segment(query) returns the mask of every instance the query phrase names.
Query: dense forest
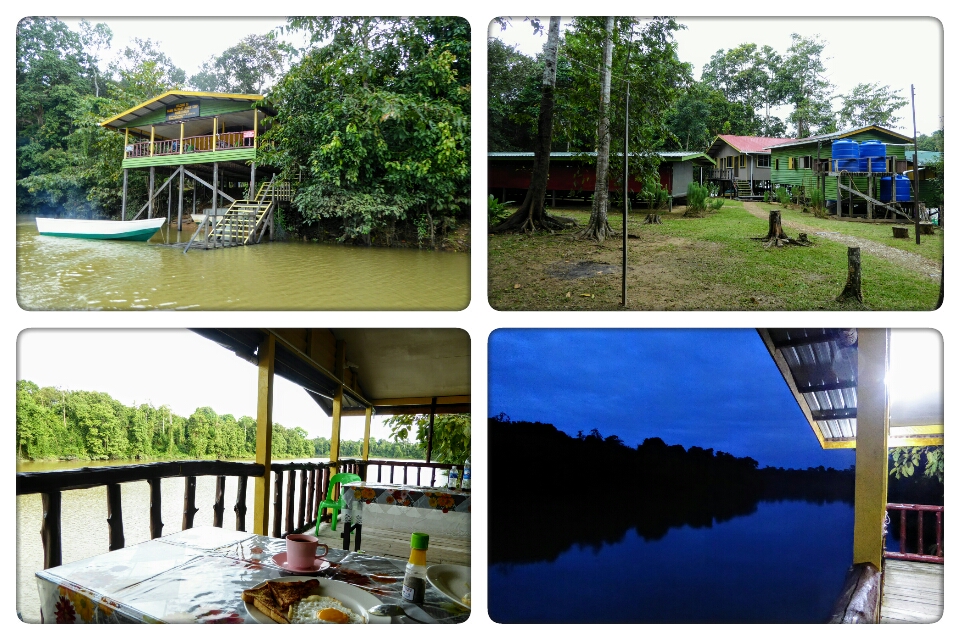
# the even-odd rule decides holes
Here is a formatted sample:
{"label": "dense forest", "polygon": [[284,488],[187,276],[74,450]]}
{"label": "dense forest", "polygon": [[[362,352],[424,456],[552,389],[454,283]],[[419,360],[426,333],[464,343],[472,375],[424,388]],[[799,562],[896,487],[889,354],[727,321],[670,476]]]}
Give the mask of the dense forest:
{"label": "dense forest", "polygon": [[[705,150],[719,134],[776,137],[803,137],[870,125],[895,128],[900,123],[895,111],[908,104],[907,98],[882,83],[862,83],[841,94],[830,80],[829,58],[824,53],[828,43],[817,36],[793,34],[791,44],[783,51],[747,42],[734,48],[717,50],[695,79],[692,64],[679,59],[674,34],[687,28],[679,21],[661,17],[645,24],[634,18],[617,17],[614,24],[612,70],[620,104],[613,109],[612,136],[622,138],[622,81],[632,78],[631,91],[631,146],[641,150]],[[552,150],[577,152],[595,150],[595,142],[604,18],[575,18],[561,38],[557,60]],[[532,57],[496,38],[488,38],[489,81],[489,151],[530,151],[536,136],[545,53]],[[943,129],[918,137],[920,150],[943,151]],[[514,28],[544,29],[536,19],[529,25],[514,24]]]}
{"label": "dense forest", "polygon": [[[853,506],[855,475],[853,468],[841,470],[821,467],[803,469],[761,468],[754,459],[696,446],[669,445],[658,437],[648,438],[634,448],[615,435],[603,436],[597,428],[571,437],[550,424],[512,420],[503,413],[488,420],[490,452],[489,487],[492,503],[497,505],[498,516],[490,522],[491,562],[531,562],[554,559],[573,544],[599,545],[619,541],[630,528],[646,540],[660,540],[672,527],[706,527],[755,512],[760,501],[800,500],[821,504],[841,501]],[[943,485],[934,478],[890,478],[889,499],[943,505]],[[510,530],[537,530],[537,545],[500,544],[510,534]],[[517,483],[519,472],[539,486],[534,499],[524,499],[531,482]],[[507,452],[524,452],[520,457]]]}
{"label": "dense forest", "polygon": [[[421,246],[439,246],[444,234],[469,221],[470,91],[470,27],[462,18],[291,18],[273,33],[248,35],[220,54],[213,56],[191,77],[165,53],[162,42],[137,38],[107,61],[114,36],[107,23],[81,22],[78,32],[56,18],[26,18],[17,25],[16,101],[17,213],[29,215],[119,218],[124,134],[100,127],[98,123],[170,90],[200,90],[265,95],[264,103],[277,112],[258,150],[258,165],[293,183],[296,193],[292,208],[278,218],[286,231],[349,242],[389,244],[408,239]],[[146,171],[130,174],[129,194],[133,202],[146,200]],[[283,34],[304,34],[309,43],[301,51],[284,42]]]}
{"label": "dense forest", "polygon": [[[219,415],[209,407],[198,408],[188,417],[173,414],[167,406],[155,407],[148,404],[125,406],[107,393],[90,391],[68,391],[52,387],[41,387],[29,381],[21,380],[17,382],[16,446],[18,460],[116,460],[185,459],[232,459],[253,458],[256,446],[256,420],[247,416],[237,418],[229,414]],[[274,422],[272,452],[274,459],[328,457],[330,449],[329,439],[322,437],[308,439],[306,431],[299,427],[288,428]],[[389,459],[424,459],[424,448],[416,443],[378,439],[370,442],[370,457]],[[360,457],[361,441],[342,440],[340,457]]]}

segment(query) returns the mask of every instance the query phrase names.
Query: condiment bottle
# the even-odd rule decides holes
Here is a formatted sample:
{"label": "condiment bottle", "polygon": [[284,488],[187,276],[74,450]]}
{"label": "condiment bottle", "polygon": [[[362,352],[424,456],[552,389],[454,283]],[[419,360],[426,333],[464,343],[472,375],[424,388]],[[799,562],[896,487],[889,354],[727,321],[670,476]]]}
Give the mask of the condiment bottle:
{"label": "condiment bottle", "polygon": [[429,542],[429,534],[416,532],[411,535],[411,550],[409,559],[406,565],[402,589],[402,598],[415,603],[423,603],[426,585],[426,552]]}

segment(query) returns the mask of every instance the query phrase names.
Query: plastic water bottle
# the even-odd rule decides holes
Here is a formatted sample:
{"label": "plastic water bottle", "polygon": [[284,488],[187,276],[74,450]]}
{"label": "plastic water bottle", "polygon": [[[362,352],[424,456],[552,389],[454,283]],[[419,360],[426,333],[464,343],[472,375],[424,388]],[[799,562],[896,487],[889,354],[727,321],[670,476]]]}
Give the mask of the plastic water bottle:
{"label": "plastic water bottle", "polygon": [[456,489],[458,482],[458,472],[457,467],[454,466],[449,469],[448,475],[448,485],[447,485],[449,489]]}
{"label": "plastic water bottle", "polygon": [[469,490],[471,482],[471,464],[469,458],[467,458],[464,464],[463,474],[462,479],[461,486],[463,490]]}

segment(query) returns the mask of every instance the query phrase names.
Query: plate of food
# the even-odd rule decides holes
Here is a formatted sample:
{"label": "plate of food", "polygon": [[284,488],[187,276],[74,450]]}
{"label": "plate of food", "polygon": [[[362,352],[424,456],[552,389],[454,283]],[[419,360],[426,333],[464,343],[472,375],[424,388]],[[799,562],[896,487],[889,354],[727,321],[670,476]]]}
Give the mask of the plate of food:
{"label": "plate of food", "polygon": [[471,605],[470,572],[470,567],[466,566],[449,564],[441,564],[428,567],[426,575],[428,582],[446,597],[469,609]]}
{"label": "plate of food", "polygon": [[372,616],[368,614],[367,609],[382,603],[379,599],[364,590],[352,585],[324,578],[311,578],[299,576],[291,576],[269,580],[252,589],[243,592],[242,598],[247,611],[252,618],[259,623],[332,624],[379,624],[390,623],[391,617]]}

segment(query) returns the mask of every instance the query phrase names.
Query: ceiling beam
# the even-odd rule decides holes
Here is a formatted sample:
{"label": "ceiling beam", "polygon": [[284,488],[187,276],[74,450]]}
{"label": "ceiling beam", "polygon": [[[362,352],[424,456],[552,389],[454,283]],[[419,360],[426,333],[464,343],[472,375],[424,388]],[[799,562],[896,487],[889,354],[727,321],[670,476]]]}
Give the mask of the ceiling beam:
{"label": "ceiling beam", "polygon": [[811,413],[813,419],[818,421],[827,420],[852,419],[857,418],[857,408],[845,408],[843,409],[837,409],[813,411]]}

